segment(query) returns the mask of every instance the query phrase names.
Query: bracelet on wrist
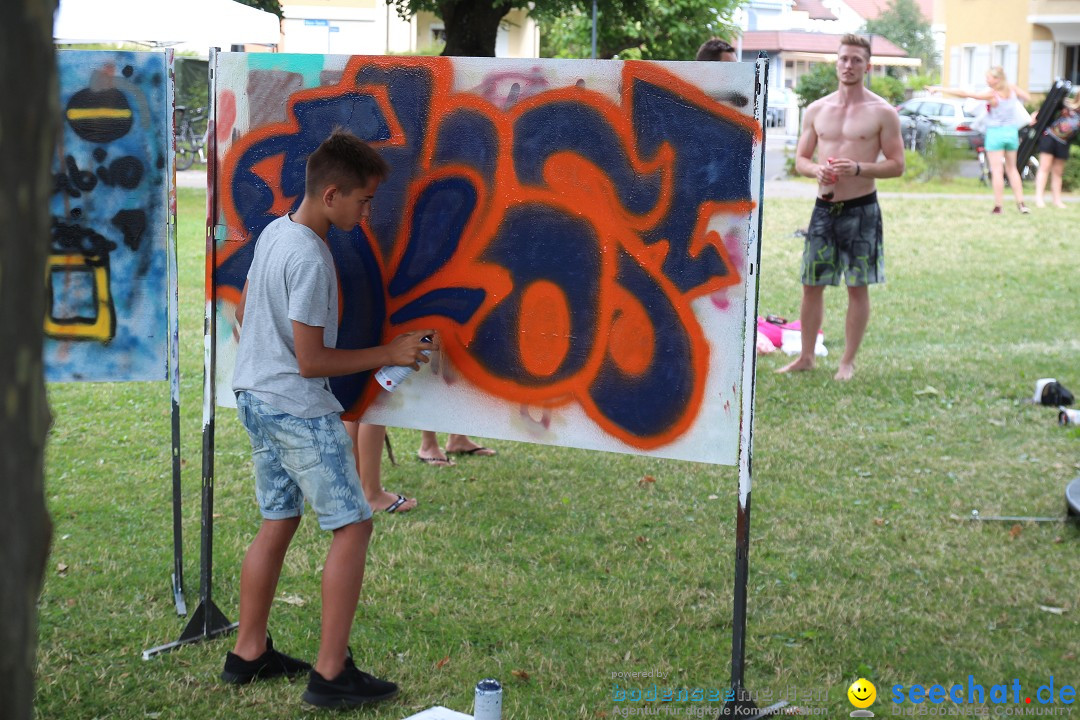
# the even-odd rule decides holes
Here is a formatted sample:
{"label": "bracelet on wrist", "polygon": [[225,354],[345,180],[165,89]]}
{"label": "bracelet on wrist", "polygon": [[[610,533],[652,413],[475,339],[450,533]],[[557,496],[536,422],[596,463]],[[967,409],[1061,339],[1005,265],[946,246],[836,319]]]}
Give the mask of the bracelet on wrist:
{"label": "bracelet on wrist", "polygon": [[861,166],[857,161],[856,165],[856,169],[855,176],[859,176],[861,172]]}

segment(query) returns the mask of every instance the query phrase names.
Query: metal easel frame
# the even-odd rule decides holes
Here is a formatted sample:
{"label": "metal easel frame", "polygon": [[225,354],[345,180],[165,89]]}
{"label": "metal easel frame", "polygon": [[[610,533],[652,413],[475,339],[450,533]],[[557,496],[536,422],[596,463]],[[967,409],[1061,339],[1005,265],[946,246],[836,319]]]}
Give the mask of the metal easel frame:
{"label": "metal easel frame", "polygon": [[[216,242],[214,231],[217,216],[216,173],[217,144],[216,137],[216,62],[218,50],[214,47],[210,53],[209,71],[210,91],[210,106],[208,124],[208,146],[210,162],[207,167],[206,281],[206,302],[204,320],[204,394],[202,438],[202,503],[200,527],[200,602],[178,640],[143,651],[143,658],[147,659],[182,646],[231,632],[239,623],[231,623],[212,601],[213,519],[215,389],[216,355],[216,292],[213,280],[214,261],[216,254]],[[178,455],[175,463],[178,469]]]}
{"label": "metal easel frame", "polygon": [[763,718],[774,714],[789,703],[782,701],[759,711],[745,687],[745,660],[749,566],[754,406],[756,383],[756,333],[758,308],[765,165],[765,119],[767,115],[767,97],[769,60],[766,52],[760,52],[756,64],[754,104],[754,115],[762,127],[760,161],[758,166],[759,202],[752,215],[751,240],[748,249],[748,274],[744,329],[739,468],[739,489],[736,522],[732,633],[731,684],[723,709],[724,717]]}
{"label": "metal easel frame", "polygon": [[[763,51],[756,61],[754,104],[754,115],[763,130],[757,171],[759,201],[751,216],[745,302],[738,497],[736,524],[730,691],[723,709],[725,715],[752,718],[767,718],[788,704],[780,702],[758,711],[745,688],[745,661],[749,562],[754,404],[756,381],[756,321],[758,309],[765,160],[765,125],[769,58]],[[216,252],[217,199],[216,186],[216,81],[217,49],[211,49],[209,67],[211,95],[208,145],[210,160],[207,173],[206,274],[206,303],[204,319],[204,379],[202,493],[200,574],[200,603],[187,626],[177,641],[143,651],[144,659],[189,644],[231,632],[239,625],[230,622],[212,601],[214,446],[214,432],[216,401],[216,292],[213,280]]]}

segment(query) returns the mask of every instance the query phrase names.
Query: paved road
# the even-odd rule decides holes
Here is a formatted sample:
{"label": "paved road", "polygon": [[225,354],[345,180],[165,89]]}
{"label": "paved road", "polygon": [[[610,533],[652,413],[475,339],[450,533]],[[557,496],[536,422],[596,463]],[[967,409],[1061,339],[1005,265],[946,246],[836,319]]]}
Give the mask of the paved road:
{"label": "paved road", "polygon": [[185,170],[183,171],[177,171],[176,175],[177,179],[177,187],[182,188],[205,188],[206,184],[206,176],[205,171],[199,170]]}

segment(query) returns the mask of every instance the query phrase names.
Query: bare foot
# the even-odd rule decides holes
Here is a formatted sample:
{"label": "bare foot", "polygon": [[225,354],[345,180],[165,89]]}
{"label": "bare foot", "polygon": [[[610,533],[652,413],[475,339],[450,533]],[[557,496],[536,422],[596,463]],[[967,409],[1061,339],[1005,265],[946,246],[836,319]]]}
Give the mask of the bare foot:
{"label": "bare foot", "polygon": [[834,380],[843,381],[847,381],[853,378],[855,369],[853,364],[849,364],[841,363],[834,377]]}
{"label": "bare foot", "polygon": [[1046,207],[1045,202],[1041,199],[1037,199],[1036,198],[1035,203],[1036,208],[1044,208]]}
{"label": "bare foot", "polygon": [[1065,209],[1068,207],[1062,202],[1054,202],[1054,207],[1058,209]]}
{"label": "bare foot", "polygon": [[418,501],[414,498],[405,498],[403,502],[398,502],[403,496],[383,490],[377,498],[367,500],[373,511],[388,511],[392,506],[395,509],[389,512],[399,513],[407,512],[417,507]]}
{"label": "bare foot", "polygon": [[775,371],[777,373],[783,373],[807,371],[813,370],[815,366],[813,358],[807,359],[800,357],[794,361],[783,367]]}
{"label": "bare foot", "polygon": [[439,445],[435,433],[426,431],[422,434],[421,445],[417,452],[417,458],[426,464],[438,467],[447,467],[455,465],[448,457]]}

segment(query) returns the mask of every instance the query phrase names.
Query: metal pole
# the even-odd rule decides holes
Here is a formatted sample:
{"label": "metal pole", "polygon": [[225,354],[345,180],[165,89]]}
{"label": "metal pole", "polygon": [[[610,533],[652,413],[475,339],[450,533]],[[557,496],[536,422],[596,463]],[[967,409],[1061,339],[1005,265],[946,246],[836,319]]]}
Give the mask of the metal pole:
{"label": "metal pole", "polygon": [[[756,373],[756,349],[753,339],[755,333],[758,304],[762,225],[761,204],[755,210],[756,226],[747,249],[747,295],[745,300],[744,355],[741,396],[741,422],[739,464],[739,488],[737,512],[732,634],[731,687],[722,711],[724,717],[754,720],[774,715],[787,705],[787,701],[781,701],[759,710],[744,687],[747,613],[747,591],[749,572],[750,521],[752,477],[753,426]],[[759,201],[764,198],[765,132],[769,61],[767,54],[760,52],[756,64],[755,118],[762,130],[757,179],[759,183]]]}
{"label": "metal pole", "polygon": [[[744,685],[747,608],[747,590],[749,571],[750,518],[752,478],[753,424],[756,371],[756,348],[749,340],[745,340],[742,397],[742,422],[739,461],[739,489],[736,525],[736,541],[732,636],[731,682],[736,704],[741,704],[739,694]],[[757,210],[757,231],[753,247],[746,257],[749,262],[747,275],[754,278],[746,298],[745,317],[745,334],[755,333],[759,286],[757,277],[760,266],[762,218],[760,204]],[[755,114],[762,127],[759,187],[763,200],[765,147],[764,121],[767,109],[768,57],[758,57],[757,64],[757,95],[755,99]]]}
{"label": "metal pole", "polygon": [[591,59],[597,59],[597,19],[598,15],[597,0],[593,0],[592,7],[592,20],[591,43]]}
{"label": "metal pole", "polygon": [[142,654],[144,661],[184,645],[215,637],[233,630],[239,625],[229,621],[212,601],[214,454],[215,377],[216,367],[216,293],[213,281],[217,234],[216,172],[218,155],[216,125],[217,93],[216,82],[219,51],[214,47],[210,52],[209,73],[211,102],[208,125],[209,154],[207,172],[206,278],[205,283],[206,301],[204,321],[204,342],[203,447],[200,577],[200,602],[177,641],[145,650]]}
{"label": "metal pole", "polygon": [[165,52],[172,82],[168,83],[167,92],[169,147],[172,162],[168,176],[169,214],[167,247],[169,347],[168,366],[171,400],[173,524],[174,560],[172,583],[174,602],[178,615],[186,617],[187,611],[183,587],[182,517],[180,429],[180,404],[178,293],[178,275],[176,233],[177,223],[176,217],[175,138],[175,70],[173,52],[170,48]]}

